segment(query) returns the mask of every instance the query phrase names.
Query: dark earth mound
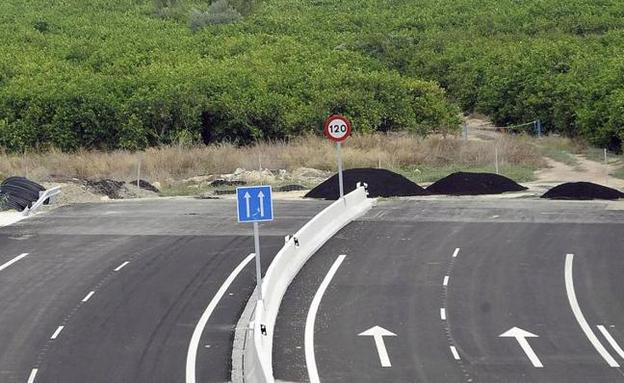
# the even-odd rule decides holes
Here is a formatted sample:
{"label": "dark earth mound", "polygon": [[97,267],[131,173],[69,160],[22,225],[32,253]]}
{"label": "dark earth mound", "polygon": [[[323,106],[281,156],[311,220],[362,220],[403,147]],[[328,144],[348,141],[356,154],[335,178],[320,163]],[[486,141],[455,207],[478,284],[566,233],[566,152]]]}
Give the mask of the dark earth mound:
{"label": "dark earth mound", "polygon": [[22,177],[13,176],[6,179],[0,184],[0,203],[3,208],[14,209],[22,212],[26,207],[30,207],[33,203],[39,199],[39,191],[46,191],[43,186],[35,182]]}
{"label": "dark earth mound", "polygon": [[111,199],[119,199],[123,198],[121,194],[125,187],[123,181],[117,181],[109,179],[103,179],[101,180],[86,180],[84,185],[93,192],[99,194],[103,194],[107,196]]}
{"label": "dark earth mound", "polygon": [[[155,193],[159,193],[160,192],[158,188],[157,188],[147,181],[146,181],[142,179],[140,180],[139,181],[139,188],[150,191]],[[129,182],[130,185],[137,185],[137,180],[134,180]]]}
{"label": "dark earth mound", "polygon": [[294,184],[292,185],[288,185],[277,187],[274,190],[274,191],[279,192],[287,192],[298,191],[307,190],[307,188],[306,187],[301,185]]}
{"label": "dark earth mound", "polygon": [[[364,168],[350,169],[343,172],[344,192],[346,194],[354,190],[358,182],[362,182],[368,184],[369,197],[391,197],[428,195],[431,194],[421,187],[404,177],[400,175],[384,169]],[[305,197],[331,200],[335,200],[339,198],[339,186],[338,175],[336,174],[319,185],[306,194]]]}
{"label": "dark earth mound", "polygon": [[587,182],[577,182],[573,183],[565,183],[557,186],[551,189],[540,198],[566,200],[590,200],[594,199],[609,200],[616,200],[624,197],[624,193],[614,189],[593,183]]}
{"label": "dark earth mound", "polygon": [[499,194],[507,192],[520,191],[528,189],[520,185],[508,178],[500,175],[489,173],[457,172],[439,180],[428,187],[427,190],[433,194],[454,195],[474,195]]}

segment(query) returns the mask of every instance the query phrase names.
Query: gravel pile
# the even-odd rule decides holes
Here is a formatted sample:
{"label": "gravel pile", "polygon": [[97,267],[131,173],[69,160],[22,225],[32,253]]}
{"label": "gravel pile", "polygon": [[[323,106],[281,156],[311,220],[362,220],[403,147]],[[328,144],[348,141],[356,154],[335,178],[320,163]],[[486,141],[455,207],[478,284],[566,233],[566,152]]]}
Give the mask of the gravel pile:
{"label": "gravel pile", "polygon": [[489,173],[456,172],[436,182],[428,187],[426,190],[433,194],[454,195],[474,195],[501,194],[507,192],[522,191],[528,189],[508,178],[500,175]]}
{"label": "gravel pile", "polygon": [[[360,168],[358,169],[350,169],[343,172],[344,192],[346,194],[354,190],[358,182],[362,182],[368,184],[369,197],[391,197],[428,195],[431,194],[421,187],[404,177],[388,170],[371,168]],[[335,174],[305,195],[306,198],[315,198],[320,199],[335,200],[339,198],[339,186],[338,175]]]}
{"label": "gravel pile", "polygon": [[614,189],[593,183],[587,182],[577,182],[573,183],[565,183],[557,186],[551,189],[540,198],[564,200],[590,200],[594,199],[607,200],[616,200],[624,197],[624,193]]}

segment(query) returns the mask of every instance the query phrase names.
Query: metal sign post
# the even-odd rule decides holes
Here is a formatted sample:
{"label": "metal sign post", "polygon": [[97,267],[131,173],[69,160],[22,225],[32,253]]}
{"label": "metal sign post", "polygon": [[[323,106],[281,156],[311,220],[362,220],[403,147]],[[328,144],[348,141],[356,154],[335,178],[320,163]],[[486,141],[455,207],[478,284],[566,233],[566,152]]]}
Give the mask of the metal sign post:
{"label": "metal sign post", "polygon": [[343,175],[342,173],[343,169],[341,150],[341,144],[342,143],[338,142],[336,143],[337,149],[337,163],[339,179],[339,187],[340,197],[341,199],[344,195]]}
{"label": "metal sign post", "polygon": [[256,268],[256,272],[258,299],[262,301],[262,285],[261,260],[259,234],[259,222],[273,221],[272,186],[253,186],[251,187],[240,187],[236,189],[237,200],[238,222],[242,223],[253,222],[253,228]]}
{"label": "metal sign post", "polygon": [[346,117],[339,115],[332,115],[325,120],[324,127],[324,133],[327,138],[335,142],[336,142],[337,160],[340,199],[344,197],[343,172],[343,167],[341,149],[341,144],[350,136],[352,127],[351,122]]}

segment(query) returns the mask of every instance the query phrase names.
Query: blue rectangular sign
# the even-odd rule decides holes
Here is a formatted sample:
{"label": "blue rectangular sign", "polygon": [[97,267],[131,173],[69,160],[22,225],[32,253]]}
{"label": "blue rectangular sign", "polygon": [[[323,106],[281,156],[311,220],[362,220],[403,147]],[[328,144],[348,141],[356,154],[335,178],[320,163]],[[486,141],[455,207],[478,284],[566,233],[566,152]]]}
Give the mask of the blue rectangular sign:
{"label": "blue rectangular sign", "polygon": [[253,186],[251,187],[240,187],[236,189],[237,199],[238,221],[241,222],[254,222],[273,221],[272,191],[271,186]]}

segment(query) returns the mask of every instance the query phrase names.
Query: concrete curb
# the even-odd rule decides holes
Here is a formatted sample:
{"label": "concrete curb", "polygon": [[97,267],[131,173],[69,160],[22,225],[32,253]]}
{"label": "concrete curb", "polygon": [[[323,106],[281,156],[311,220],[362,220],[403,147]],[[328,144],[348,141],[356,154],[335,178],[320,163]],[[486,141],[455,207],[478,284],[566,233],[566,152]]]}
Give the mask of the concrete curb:
{"label": "concrete curb", "polygon": [[257,303],[257,290],[256,288],[250,297],[240,318],[236,326],[233,344],[232,355],[232,364],[231,383],[244,383],[244,372],[243,368],[244,364],[244,351],[247,343],[253,341],[253,324],[251,320],[254,314]]}

